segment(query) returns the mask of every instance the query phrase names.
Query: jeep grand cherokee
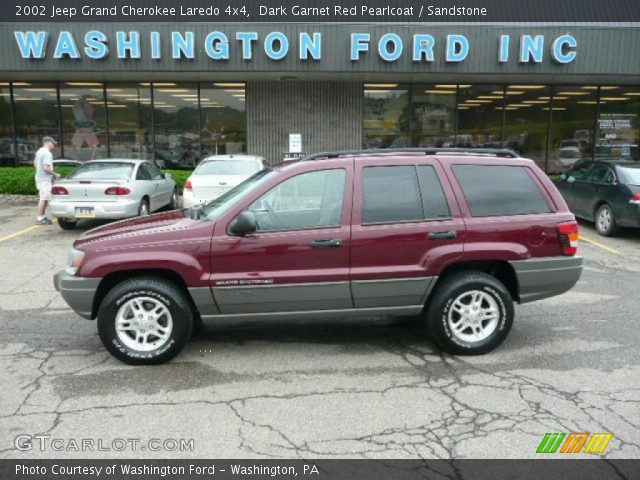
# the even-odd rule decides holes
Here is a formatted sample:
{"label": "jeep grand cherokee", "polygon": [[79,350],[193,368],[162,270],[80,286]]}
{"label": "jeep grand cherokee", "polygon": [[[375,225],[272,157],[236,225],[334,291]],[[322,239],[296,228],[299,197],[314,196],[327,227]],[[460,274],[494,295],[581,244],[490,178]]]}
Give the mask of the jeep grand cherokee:
{"label": "jeep grand cherokee", "polygon": [[386,151],[356,151],[319,154],[263,170],[205,206],[122,221],[88,231],[75,241],[66,269],[55,276],[55,285],[69,305],[83,317],[97,320],[99,334],[106,348],[120,360],[134,364],[160,363],[171,359],[186,345],[195,323],[229,319],[300,318],[380,314],[421,317],[435,343],[452,354],[481,354],[491,351],[504,341],[514,320],[514,305],[561,294],[576,285],[582,270],[582,259],[577,256],[578,225],[554,185],[532,161],[503,150],[468,152],[451,149],[401,149]]}

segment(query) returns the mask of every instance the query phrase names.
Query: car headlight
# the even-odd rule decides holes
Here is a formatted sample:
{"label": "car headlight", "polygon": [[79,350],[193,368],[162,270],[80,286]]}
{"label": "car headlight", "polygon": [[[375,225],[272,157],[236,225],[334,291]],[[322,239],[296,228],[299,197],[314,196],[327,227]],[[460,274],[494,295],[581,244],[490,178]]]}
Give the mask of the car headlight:
{"label": "car headlight", "polygon": [[75,275],[82,264],[85,256],[85,252],[74,248],[72,248],[68,255],[67,262],[65,269],[65,271],[71,275]]}

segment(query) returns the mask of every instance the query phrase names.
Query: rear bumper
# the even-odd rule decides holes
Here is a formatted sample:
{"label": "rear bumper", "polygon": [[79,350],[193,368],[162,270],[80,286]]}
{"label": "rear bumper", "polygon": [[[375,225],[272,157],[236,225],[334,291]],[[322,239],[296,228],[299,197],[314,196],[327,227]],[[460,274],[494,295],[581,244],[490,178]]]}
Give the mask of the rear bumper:
{"label": "rear bumper", "polygon": [[188,208],[199,205],[206,204],[217,198],[232,188],[228,188],[222,189],[214,195],[210,196],[200,196],[192,192],[194,191],[183,191],[183,207]]}
{"label": "rear bumper", "polygon": [[49,203],[49,211],[52,216],[58,218],[63,218],[72,220],[76,220],[75,211],[75,207],[94,207],[95,218],[102,219],[117,219],[137,216],[139,207],[139,200],[119,200],[112,202],[66,201],[54,200]]}
{"label": "rear bumper", "polygon": [[95,294],[102,278],[77,277],[69,274],[64,270],[54,274],[54,286],[61,294],[66,303],[79,315],[89,320],[92,320],[92,310]]}
{"label": "rear bumper", "polygon": [[562,294],[571,289],[578,281],[581,275],[583,266],[583,257],[576,256],[574,257],[558,257],[534,258],[526,260],[510,262],[515,271],[518,282],[520,304]]}

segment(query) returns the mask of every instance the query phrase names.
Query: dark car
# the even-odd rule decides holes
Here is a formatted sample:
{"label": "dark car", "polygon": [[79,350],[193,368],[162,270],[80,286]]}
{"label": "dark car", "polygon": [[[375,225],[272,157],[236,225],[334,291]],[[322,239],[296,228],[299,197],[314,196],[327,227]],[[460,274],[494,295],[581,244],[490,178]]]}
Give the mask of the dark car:
{"label": "dark car", "polygon": [[100,336],[106,348],[119,359],[134,364],[160,363],[174,357],[187,342],[195,322],[234,321],[377,315],[420,316],[437,345],[454,354],[485,354],[504,341],[513,323],[515,302],[523,303],[562,294],[574,286],[582,272],[582,258],[577,256],[578,224],[551,180],[530,160],[486,149],[479,153],[432,149],[402,149],[395,151],[359,151],[322,154],[264,169],[203,207],[175,211],[112,224],[88,231],[75,241],[66,269],[55,276],[55,285],[71,308],[87,319],[97,319]]}
{"label": "dark car", "polygon": [[615,236],[619,231],[620,227],[640,227],[640,162],[636,163],[601,160],[596,161],[584,160],[579,162],[558,181],[557,185],[572,212],[578,217],[595,222],[595,227],[599,234],[606,236]]}

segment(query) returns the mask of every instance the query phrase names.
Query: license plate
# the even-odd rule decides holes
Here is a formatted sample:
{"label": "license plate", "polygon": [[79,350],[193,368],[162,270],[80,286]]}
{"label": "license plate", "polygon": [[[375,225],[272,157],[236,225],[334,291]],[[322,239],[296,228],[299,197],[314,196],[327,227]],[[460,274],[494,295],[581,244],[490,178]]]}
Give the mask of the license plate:
{"label": "license plate", "polygon": [[75,210],[75,214],[76,218],[94,218],[95,216],[95,212],[93,207],[76,207]]}

